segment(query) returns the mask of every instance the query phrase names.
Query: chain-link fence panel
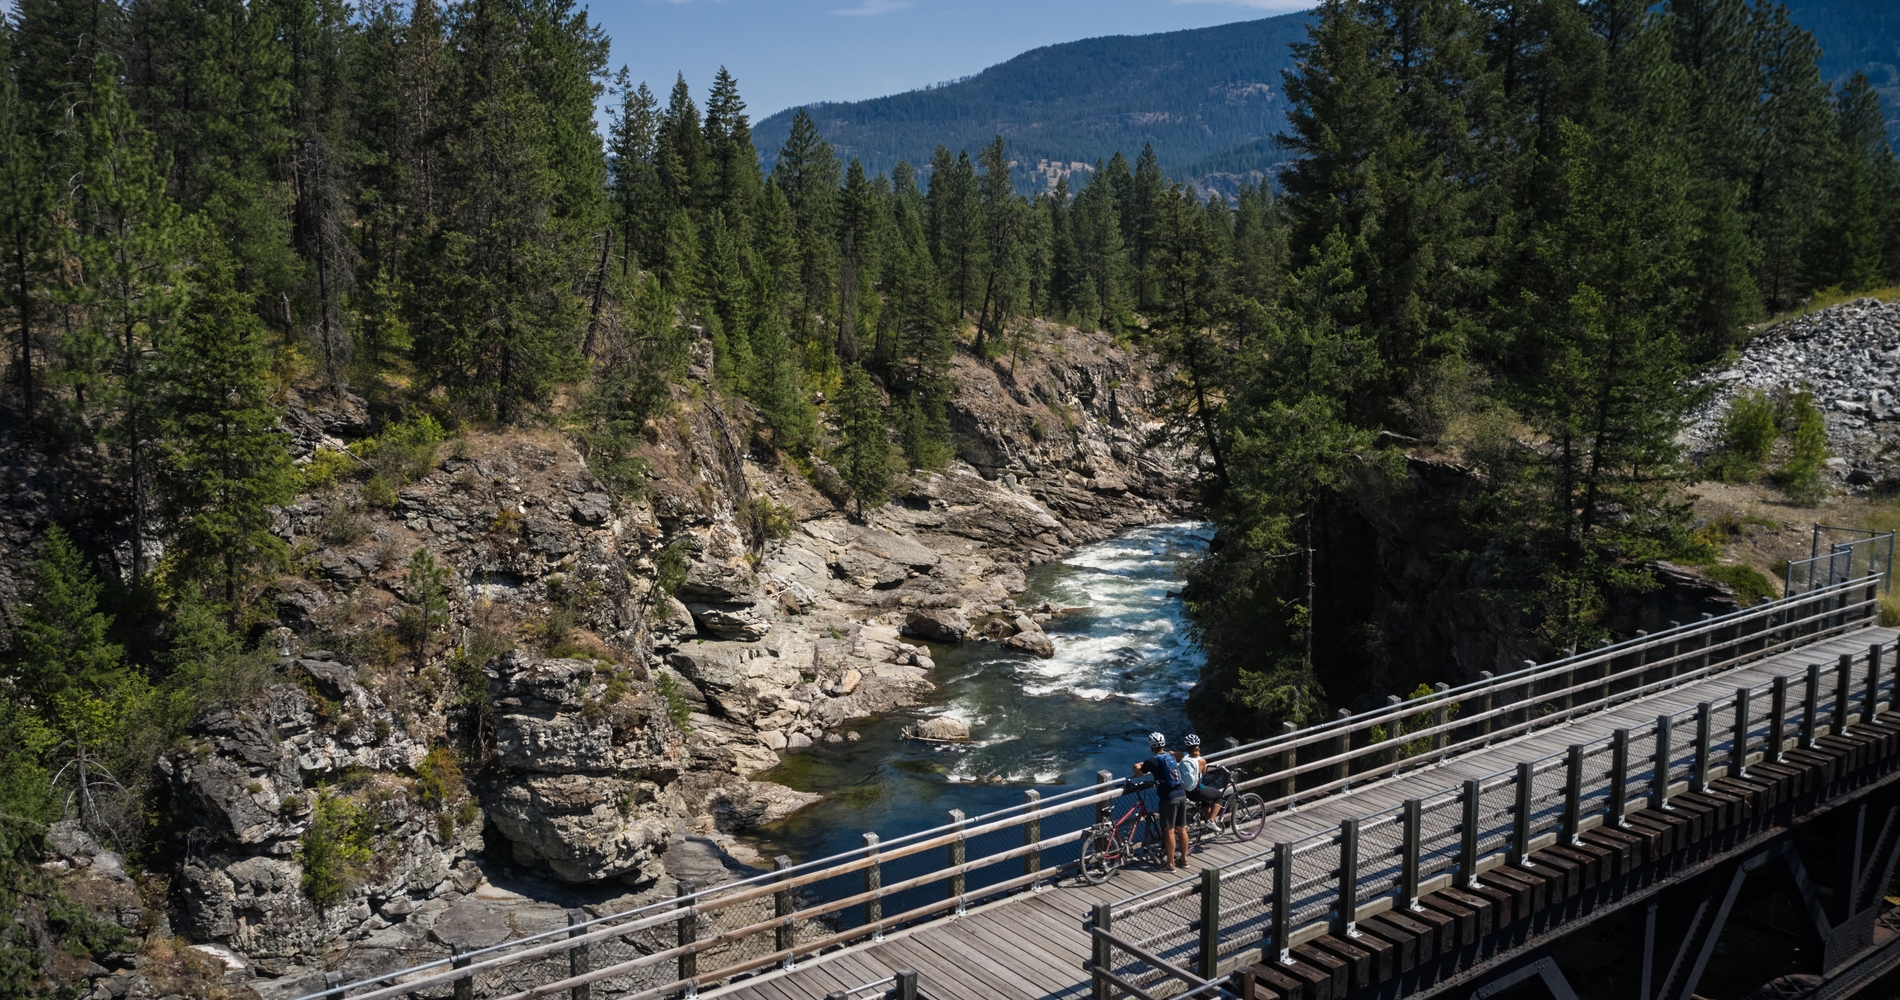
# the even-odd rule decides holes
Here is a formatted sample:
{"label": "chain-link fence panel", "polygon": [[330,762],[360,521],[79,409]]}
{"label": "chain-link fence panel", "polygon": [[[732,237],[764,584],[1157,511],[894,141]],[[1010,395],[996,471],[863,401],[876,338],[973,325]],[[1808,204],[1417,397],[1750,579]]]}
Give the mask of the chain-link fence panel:
{"label": "chain-link fence panel", "polygon": [[[1200,916],[1199,878],[1178,881],[1118,902],[1111,909],[1113,936],[1178,967],[1190,968],[1195,965],[1199,950],[1199,935],[1193,924]],[[1140,987],[1148,987],[1166,978],[1166,973],[1123,949],[1116,948],[1115,973]]]}
{"label": "chain-link fence panel", "polygon": [[1478,815],[1478,858],[1481,862],[1490,857],[1508,852],[1516,820],[1515,771],[1503,771],[1481,779]]}
{"label": "chain-link fence panel", "polygon": [[1632,729],[1629,740],[1628,773],[1623,792],[1625,802],[1645,797],[1651,789],[1656,768],[1657,752],[1657,733],[1652,723],[1646,726]]}
{"label": "chain-link fence panel", "polygon": [[1529,831],[1532,838],[1559,830],[1563,821],[1568,763],[1566,754],[1557,754],[1532,762],[1532,792],[1530,800],[1530,820]]}
{"label": "chain-link fence panel", "polygon": [[1689,781],[1694,768],[1696,714],[1694,710],[1686,710],[1672,716],[1668,774],[1671,783]]}
{"label": "chain-link fence panel", "polygon": [[1296,928],[1318,921],[1328,919],[1337,905],[1340,868],[1340,846],[1338,832],[1327,831],[1294,843],[1291,852],[1291,875],[1290,926]]}
{"label": "chain-link fence panel", "polygon": [[1421,882],[1453,870],[1457,865],[1461,851],[1463,831],[1463,790],[1448,790],[1425,798],[1421,803],[1419,875]]}
{"label": "chain-link fence panel", "polygon": [[1257,947],[1270,935],[1273,912],[1274,860],[1272,852],[1268,851],[1223,868],[1221,879],[1220,940],[1219,956],[1225,958],[1251,947]]}
{"label": "chain-link fence panel", "polygon": [[1404,826],[1402,812],[1368,817],[1360,821],[1357,851],[1357,897],[1360,904],[1395,893],[1402,878],[1404,857]]}
{"label": "chain-link fence panel", "polygon": [[1583,755],[1579,804],[1581,820],[1606,814],[1614,791],[1613,744],[1609,739],[1603,739],[1587,746]]}

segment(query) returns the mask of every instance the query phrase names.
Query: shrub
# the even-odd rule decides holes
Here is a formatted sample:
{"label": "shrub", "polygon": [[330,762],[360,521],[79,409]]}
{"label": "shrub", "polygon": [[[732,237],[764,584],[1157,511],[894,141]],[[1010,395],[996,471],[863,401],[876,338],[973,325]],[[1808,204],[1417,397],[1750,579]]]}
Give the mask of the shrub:
{"label": "shrub", "polygon": [[1802,390],[1777,400],[1778,422],[1788,437],[1789,445],[1787,455],[1775,474],[1776,481],[1792,501],[1805,505],[1816,505],[1825,494],[1820,474],[1828,458],[1825,422],[1810,392]]}
{"label": "shrub", "polygon": [[1711,471],[1724,480],[1734,482],[1752,478],[1772,454],[1777,432],[1775,403],[1765,392],[1750,390],[1738,394],[1732,398],[1720,424],[1720,453],[1711,463]]}
{"label": "shrub", "polygon": [[656,688],[666,703],[668,717],[676,727],[685,730],[691,715],[691,706],[675,678],[670,673],[660,673],[656,683]]}
{"label": "shrub", "polygon": [[1752,567],[1736,564],[1725,564],[1708,567],[1707,574],[1710,578],[1727,585],[1733,589],[1740,604],[1745,607],[1774,599],[1779,593],[1772,581]]}
{"label": "shrub", "polygon": [[414,419],[389,425],[380,436],[363,440],[352,447],[352,451],[372,468],[390,492],[426,476],[434,466],[437,448],[448,438],[446,432],[432,416],[424,414]]}
{"label": "shrub", "polygon": [[373,529],[369,520],[349,504],[340,501],[332,503],[325,511],[320,524],[321,537],[327,544],[341,546],[351,545],[370,536]]}
{"label": "shrub", "polygon": [[440,809],[456,798],[463,789],[461,768],[453,752],[446,748],[439,747],[430,751],[416,767],[418,796],[423,805],[432,809]]}
{"label": "shrub", "polygon": [[301,885],[306,895],[321,909],[342,900],[358,884],[371,857],[371,823],[363,810],[347,798],[333,795],[320,788],[309,826],[301,840],[298,858],[303,868]]}
{"label": "shrub", "polygon": [[311,461],[302,468],[302,487],[307,490],[320,490],[328,488],[340,480],[352,477],[359,467],[351,456],[339,450],[328,448],[319,448],[312,456]]}

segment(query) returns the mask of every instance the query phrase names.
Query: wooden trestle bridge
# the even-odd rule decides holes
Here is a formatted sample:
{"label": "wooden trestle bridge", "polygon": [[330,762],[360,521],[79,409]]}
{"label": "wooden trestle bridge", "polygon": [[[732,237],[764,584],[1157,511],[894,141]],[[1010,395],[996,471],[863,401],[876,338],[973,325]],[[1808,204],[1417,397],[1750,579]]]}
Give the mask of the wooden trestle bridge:
{"label": "wooden trestle bridge", "polygon": [[[1209,755],[1250,775],[1242,784],[1267,799],[1268,822],[1257,840],[1209,839],[1187,878],[1129,866],[1099,886],[1076,877],[1080,840],[1127,802],[1121,782],[1103,771],[1098,784],[974,818],[952,813],[948,824],[832,856],[603,917],[574,916],[573,927],[346,984],[336,977],[319,997],[370,1000],[401,997],[625,999],[712,996],[765,1000],[884,995],[927,998],[1236,996],[1317,1000],[1355,996],[1485,995],[1536,975],[1561,999],[1570,992],[1547,955],[1563,934],[1702,874],[1735,872],[1727,903],[1698,910],[1673,964],[1653,976],[1645,953],[1641,997],[1688,998],[1707,965],[1742,878],[1801,826],[1847,802],[1886,804],[1900,764],[1900,632],[1877,626],[1893,536],[1846,545],[1789,573],[1791,597],[1700,621]],[[1836,925],[1816,911],[1830,966],[1844,988],[1900,963],[1873,922],[1900,846],[1897,808],[1859,862]]]}

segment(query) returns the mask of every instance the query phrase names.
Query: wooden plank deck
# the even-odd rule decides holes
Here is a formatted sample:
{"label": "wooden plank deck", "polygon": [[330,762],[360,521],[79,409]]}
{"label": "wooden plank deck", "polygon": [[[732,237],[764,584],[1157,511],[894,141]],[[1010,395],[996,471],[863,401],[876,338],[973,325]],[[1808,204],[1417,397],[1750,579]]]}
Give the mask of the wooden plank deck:
{"label": "wooden plank deck", "polygon": [[[864,942],[824,956],[803,959],[797,969],[775,971],[701,994],[730,1000],[806,1000],[882,978],[901,968],[916,970],[921,994],[929,1000],[1049,1000],[1086,997],[1090,988],[1082,965],[1091,948],[1084,920],[1094,903],[1115,901],[1171,881],[1164,873],[1137,866],[1124,869],[1104,885],[1092,886],[1074,877],[974,908],[961,917],[945,918],[887,934],[884,942]],[[1603,739],[1619,727],[1647,724],[1664,712],[1678,712],[1818,662],[1832,666],[1841,653],[1864,654],[1871,642],[1893,643],[1900,630],[1872,627],[1824,641],[1546,729],[1451,756],[1442,762],[1368,784],[1271,816],[1260,838],[1244,844],[1215,839],[1194,856],[1197,867],[1222,865],[1255,853],[1276,841],[1291,841],[1338,827],[1341,820],[1401,808],[1404,799],[1429,795],[1568,748],[1569,744]]]}

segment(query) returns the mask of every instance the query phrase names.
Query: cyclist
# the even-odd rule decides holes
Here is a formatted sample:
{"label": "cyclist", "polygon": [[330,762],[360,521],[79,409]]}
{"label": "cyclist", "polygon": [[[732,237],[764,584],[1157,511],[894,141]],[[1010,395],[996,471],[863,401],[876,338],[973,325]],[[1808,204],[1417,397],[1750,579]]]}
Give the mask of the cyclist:
{"label": "cyclist", "polygon": [[1210,771],[1220,771],[1224,776],[1224,769],[1206,762],[1201,753],[1201,741],[1197,734],[1188,734],[1183,740],[1185,747],[1180,760],[1185,776],[1191,776],[1188,781],[1188,799],[1199,806],[1204,822],[1211,827],[1217,821],[1222,805],[1222,793],[1219,789],[1210,787]]}
{"label": "cyclist", "polygon": [[1138,778],[1145,773],[1154,778],[1162,837],[1162,845],[1169,872],[1177,871],[1176,859],[1178,855],[1180,868],[1188,865],[1187,851],[1189,843],[1186,824],[1186,791],[1179,762],[1166,748],[1166,737],[1159,733],[1151,733],[1149,740],[1151,756],[1135,764],[1133,775]]}

